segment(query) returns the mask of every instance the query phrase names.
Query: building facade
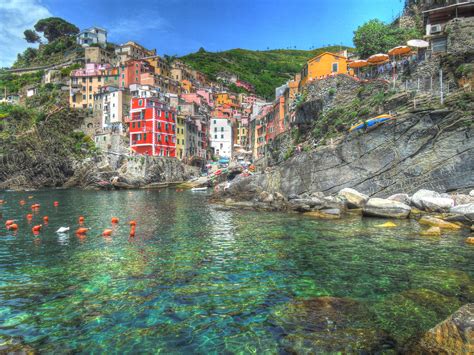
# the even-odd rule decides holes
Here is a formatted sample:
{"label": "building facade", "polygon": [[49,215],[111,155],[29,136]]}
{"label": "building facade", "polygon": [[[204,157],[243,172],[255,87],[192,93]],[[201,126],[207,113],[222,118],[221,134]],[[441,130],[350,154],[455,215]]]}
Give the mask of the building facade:
{"label": "building facade", "polygon": [[232,159],[233,144],[232,127],[231,120],[226,118],[222,118],[212,117],[210,127],[210,142],[216,156],[224,158]]}
{"label": "building facade", "polygon": [[98,44],[105,47],[107,40],[107,30],[97,27],[92,27],[82,31],[77,35],[76,39],[78,44],[82,46],[89,46],[92,44]]}
{"label": "building facade", "polygon": [[130,148],[139,154],[158,156],[176,157],[176,114],[175,110],[169,107],[169,105],[156,98],[132,98],[131,102],[129,126],[130,142]]}

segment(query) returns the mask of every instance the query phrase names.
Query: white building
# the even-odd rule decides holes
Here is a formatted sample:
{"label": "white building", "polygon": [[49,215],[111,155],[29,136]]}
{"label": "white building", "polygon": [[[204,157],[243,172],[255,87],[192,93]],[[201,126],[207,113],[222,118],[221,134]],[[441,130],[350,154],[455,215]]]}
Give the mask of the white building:
{"label": "white building", "polygon": [[210,131],[210,142],[211,146],[214,150],[216,156],[224,158],[232,159],[233,144],[232,129],[232,125],[231,121],[227,118],[218,118],[215,117],[211,118]]}
{"label": "white building", "polygon": [[96,27],[91,27],[80,32],[77,36],[77,43],[82,46],[89,46],[92,44],[97,44],[105,46],[107,42],[107,31],[104,29]]}
{"label": "white building", "polygon": [[100,115],[100,125],[102,130],[114,133],[123,133],[123,118],[128,115],[130,106],[130,94],[125,90],[120,90],[115,87],[106,87],[97,94],[95,94],[94,111]]}

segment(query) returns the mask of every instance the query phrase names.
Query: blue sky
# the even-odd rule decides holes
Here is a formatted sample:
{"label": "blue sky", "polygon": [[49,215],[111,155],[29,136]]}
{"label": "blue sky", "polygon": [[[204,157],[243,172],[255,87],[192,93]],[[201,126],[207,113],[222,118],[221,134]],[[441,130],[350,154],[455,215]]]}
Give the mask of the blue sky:
{"label": "blue sky", "polygon": [[288,48],[308,49],[312,46],[318,47],[328,44],[338,44],[351,45],[353,32],[359,25],[372,18],[378,18],[384,21],[390,21],[403,10],[403,0],[201,0],[137,0],[131,1],[95,0],[0,0],[0,67],[10,65],[18,52],[24,50],[28,45],[22,40],[24,30],[31,27],[38,19],[49,16],[57,16],[65,19],[81,28],[96,26],[105,27],[109,32],[109,41],[119,43],[134,40],[149,48],[156,48],[159,53],[183,55],[197,50],[202,47],[209,51],[219,51],[234,48],[261,49]]}

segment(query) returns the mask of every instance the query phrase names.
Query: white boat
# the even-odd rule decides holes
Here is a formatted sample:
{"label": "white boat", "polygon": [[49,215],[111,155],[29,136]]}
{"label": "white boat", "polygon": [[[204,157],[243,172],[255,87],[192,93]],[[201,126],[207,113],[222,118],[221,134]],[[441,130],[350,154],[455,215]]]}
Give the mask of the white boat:
{"label": "white boat", "polygon": [[192,190],[190,191],[206,191],[207,189],[207,187],[195,187],[190,189]]}

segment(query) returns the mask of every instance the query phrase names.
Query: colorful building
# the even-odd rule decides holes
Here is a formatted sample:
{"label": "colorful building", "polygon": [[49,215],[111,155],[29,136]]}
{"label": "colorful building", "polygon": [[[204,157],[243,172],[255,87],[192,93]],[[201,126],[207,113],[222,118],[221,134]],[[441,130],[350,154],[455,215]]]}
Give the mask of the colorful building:
{"label": "colorful building", "polygon": [[226,118],[222,118],[212,117],[210,127],[210,143],[215,155],[219,157],[232,159],[233,144],[232,127],[231,120]]}
{"label": "colorful building", "polygon": [[97,27],[93,27],[84,30],[79,33],[76,38],[79,45],[84,46],[89,46],[92,44],[97,44],[105,47],[107,40],[107,30]]}
{"label": "colorful building", "polygon": [[130,146],[136,153],[155,156],[159,156],[176,157],[176,112],[165,103],[157,98],[131,98],[131,104],[129,125],[130,139]]}
{"label": "colorful building", "polygon": [[347,58],[343,56],[333,53],[325,52],[309,60],[303,68],[301,75],[301,80],[300,85],[303,86],[309,81],[317,79],[321,79],[326,77],[330,75],[343,74],[348,73]]}
{"label": "colorful building", "polygon": [[149,76],[153,76],[154,72],[154,68],[145,61],[132,59],[120,64],[118,68],[119,74],[119,88],[127,88],[133,84],[150,84],[144,79]]}
{"label": "colorful building", "polygon": [[186,140],[185,142],[186,135],[185,130],[186,122],[186,118],[183,114],[178,114],[177,116],[176,129],[176,157],[181,160],[185,158],[186,154]]}
{"label": "colorful building", "polygon": [[155,74],[160,75],[164,77],[170,78],[171,76],[171,67],[167,61],[163,58],[159,56],[154,56],[150,57],[145,57],[144,60],[146,60],[154,69]]}
{"label": "colorful building", "polygon": [[99,89],[104,86],[116,84],[116,80],[118,76],[118,73],[116,69],[107,64],[103,65],[95,63],[86,63],[85,68],[75,70],[71,71],[70,78],[70,107],[74,108],[93,109],[94,101],[94,95],[99,92]]}
{"label": "colorful building", "polygon": [[143,59],[141,58],[156,56],[156,50],[149,50],[135,42],[131,41],[126,42],[126,43],[119,46],[114,50],[118,58],[119,63],[124,63],[131,59]]}

